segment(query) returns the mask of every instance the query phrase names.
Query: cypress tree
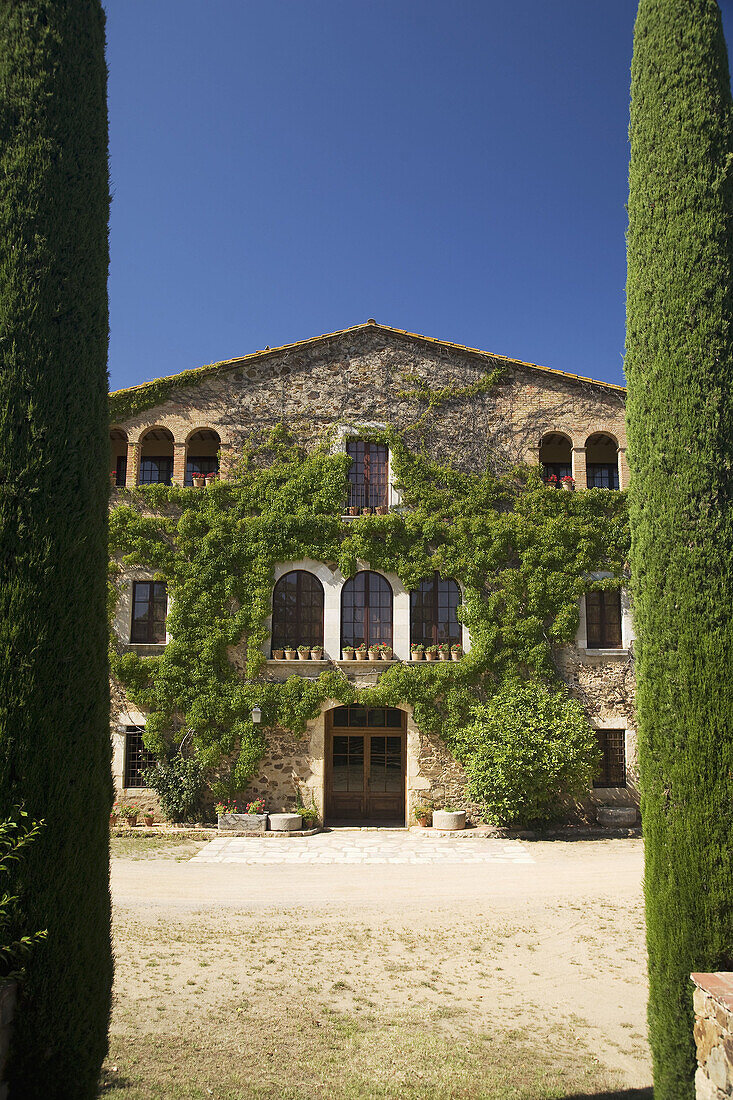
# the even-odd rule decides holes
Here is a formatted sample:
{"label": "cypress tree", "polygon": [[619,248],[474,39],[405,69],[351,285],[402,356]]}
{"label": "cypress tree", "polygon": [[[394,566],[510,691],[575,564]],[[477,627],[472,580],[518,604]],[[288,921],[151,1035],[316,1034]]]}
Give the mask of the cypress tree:
{"label": "cypress tree", "polygon": [[17,1009],[10,1069],[11,1096],[45,1100],[94,1098],[107,1040],[112,970],[108,873],[108,815],[112,799],[105,597],[109,459],[106,362],[108,335],[107,273],[109,200],[104,22],[100,0],[0,0],[0,817],[22,802],[31,817],[46,822],[39,840],[28,849],[16,882],[24,931],[48,928],[48,939],[33,952]]}
{"label": "cypress tree", "polygon": [[627,310],[627,354],[629,453],[631,467],[632,583],[636,629],[637,702],[645,847],[645,883],[650,992],[648,1016],[657,1100],[692,1098],[695,1066],[690,972],[733,969],[733,883],[731,871],[733,840],[733,474],[733,239],[732,114],[728,60],[716,0],[640,0],[635,29],[631,95]]}

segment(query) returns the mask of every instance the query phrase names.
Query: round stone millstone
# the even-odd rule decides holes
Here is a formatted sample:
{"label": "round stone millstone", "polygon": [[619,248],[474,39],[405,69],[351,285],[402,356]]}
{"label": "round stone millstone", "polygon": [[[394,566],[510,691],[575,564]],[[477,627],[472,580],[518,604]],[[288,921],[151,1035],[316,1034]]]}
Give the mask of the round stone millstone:
{"label": "round stone millstone", "polygon": [[627,828],[634,827],[637,823],[637,812],[636,807],[606,807],[602,806],[597,809],[596,817],[598,824],[604,827]]}
{"label": "round stone millstone", "polygon": [[433,813],[433,828],[441,830],[461,830],[465,828],[466,820],[466,815],[465,811],[450,812],[442,810],[435,810]]}
{"label": "round stone millstone", "polygon": [[269,813],[269,822],[271,831],[286,832],[294,832],[302,829],[302,817],[298,814],[281,813],[277,814]]}

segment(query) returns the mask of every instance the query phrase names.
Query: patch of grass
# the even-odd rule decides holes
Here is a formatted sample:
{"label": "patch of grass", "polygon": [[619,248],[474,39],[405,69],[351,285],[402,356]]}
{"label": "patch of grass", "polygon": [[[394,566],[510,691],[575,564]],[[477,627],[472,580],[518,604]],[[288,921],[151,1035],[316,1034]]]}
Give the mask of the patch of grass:
{"label": "patch of grass", "polygon": [[155,859],[188,860],[202,849],[209,841],[178,837],[174,835],[110,836],[110,854],[112,859]]}
{"label": "patch of grass", "polygon": [[280,1006],[268,1005],[268,1014],[254,1013],[249,1005],[229,1005],[186,1022],[166,1016],[166,1034],[141,1031],[122,1040],[113,1034],[101,1095],[106,1100],[260,1100],[333,1100],[547,1100],[551,1098],[604,1096],[604,1100],[624,1097],[612,1075],[601,1067],[580,1044],[556,1034],[551,1038],[528,1030],[488,1031],[461,1026],[453,1019],[451,1031],[439,1022],[442,1013],[384,1014],[366,1008],[356,1014],[306,1008],[290,1014],[284,997]]}

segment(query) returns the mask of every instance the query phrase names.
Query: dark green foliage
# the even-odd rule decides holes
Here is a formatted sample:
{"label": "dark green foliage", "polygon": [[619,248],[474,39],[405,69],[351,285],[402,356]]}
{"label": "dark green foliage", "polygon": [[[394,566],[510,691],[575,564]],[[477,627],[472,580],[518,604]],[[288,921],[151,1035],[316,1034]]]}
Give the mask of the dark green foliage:
{"label": "dark green foliage", "polygon": [[641,0],[636,24],[632,80],[627,312],[627,351],[629,450],[631,465],[632,580],[637,634],[638,709],[646,859],[646,891],[650,986],[649,1019],[657,1100],[692,1097],[695,1065],[689,972],[733,969],[733,789],[733,327],[733,206],[731,102],[728,62],[716,0]]}
{"label": "dark green foliage", "polygon": [[18,894],[24,929],[48,928],[48,938],[32,952],[18,1010],[10,1075],[12,1095],[47,1100],[92,1098],[106,1047],[112,971],[108,877],[108,815],[112,800],[105,601],[108,482],[107,340],[108,190],[104,18],[99,0],[0,0],[0,817],[8,817],[16,804],[47,825],[13,872],[11,892]]}
{"label": "dark green foliage", "polygon": [[[145,566],[167,580],[172,606],[167,625],[172,638],[159,658],[139,658],[112,639],[112,668],[131,699],[148,712],[144,739],[149,748],[166,756],[190,729],[190,746],[205,767],[219,769],[231,753],[237,758],[230,780],[220,774],[215,787],[217,798],[234,797],[256,770],[266,743],[262,729],[251,722],[252,705],[261,705],[263,726],[302,731],[328,699],[374,706],[412,705],[419,728],[442,736],[460,754],[457,734],[477,700],[487,700],[512,669],[537,680],[558,681],[551,648],[574,640],[579,601],[590,573],[606,570],[612,575],[602,585],[618,585],[628,551],[625,494],[600,491],[572,494],[547,489],[537,472],[522,468],[499,478],[488,471],[469,475],[409,450],[396,432],[384,434],[405,504],[400,512],[343,522],[340,517],[347,490],[347,457],[323,446],[303,454],[279,428],[262,447],[244,454],[236,480],[216,483],[205,491],[156,485],[126,492],[111,516],[111,545],[118,566]],[[314,680],[294,675],[281,683],[263,678],[263,646],[267,638],[275,564],[304,558],[337,564],[344,576],[354,575],[361,560],[398,576],[409,589],[434,572],[463,581],[465,597],[460,614],[471,630],[472,651],[458,662],[391,665],[372,688],[356,689],[339,670],[329,669]]]}
{"label": "dark green foliage", "polygon": [[562,814],[563,797],[583,799],[590,789],[599,758],[598,742],[580,703],[570,697],[566,690],[552,691],[536,682],[510,680],[500,688],[487,704],[474,708],[470,723],[461,730],[459,742],[472,796],[484,805],[489,819],[497,824],[522,828],[548,824]]}
{"label": "dark green foliage", "polygon": [[[22,931],[24,922],[18,896],[4,891],[0,896],[0,981],[22,980],[27,962],[35,946],[47,937],[47,929],[42,929],[34,932]],[[37,838],[41,830],[41,823],[31,822],[25,812],[17,811],[14,815],[0,822],[0,881],[11,882],[16,863],[23,859],[25,847]]]}
{"label": "dark green foliage", "polygon": [[155,766],[145,771],[143,777],[144,784],[155,791],[158,797],[163,811],[167,819],[174,822],[182,822],[194,820],[201,808],[201,800],[204,788],[204,776],[203,769],[199,761],[179,752],[168,758],[157,761]]}

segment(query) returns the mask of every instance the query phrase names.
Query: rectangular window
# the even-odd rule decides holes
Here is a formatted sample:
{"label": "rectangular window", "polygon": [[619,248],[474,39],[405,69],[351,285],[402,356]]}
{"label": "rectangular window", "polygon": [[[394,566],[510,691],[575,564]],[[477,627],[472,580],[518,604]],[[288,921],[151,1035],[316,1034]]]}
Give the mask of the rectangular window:
{"label": "rectangular window", "polygon": [[621,614],[621,599],[619,590],[604,590],[586,593],[587,648],[592,649],[622,648]]}
{"label": "rectangular window", "polygon": [[168,456],[153,456],[142,458],[140,464],[139,485],[160,484],[171,485],[172,480],[173,458]]}
{"label": "rectangular window", "polygon": [[127,467],[127,454],[116,457],[116,474],[115,483],[116,487],[125,487],[126,483]]}
{"label": "rectangular window", "polygon": [[131,638],[131,643],[154,644],[161,644],[166,642],[167,589],[165,582],[145,581],[133,583],[133,600]]}
{"label": "rectangular window", "polygon": [[597,776],[593,784],[595,788],[621,788],[626,787],[625,752],[625,729],[597,729],[596,733],[602,754],[602,758]]}
{"label": "rectangular window", "polygon": [[203,456],[188,458],[186,462],[186,468],[184,484],[190,488],[193,484],[193,475],[206,475],[210,473],[218,474],[218,461],[216,456]]}
{"label": "rectangular window", "polygon": [[571,463],[550,462],[543,464],[543,476],[545,481],[551,476],[555,476],[558,482],[564,477],[572,475]]}
{"label": "rectangular window", "polygon": [[139,727],[127,726],[125,734],[124,788],[133,788],[145,786],[143,779],[143,772],[148,768],[155,765],[155,756],[144,747],[143,740],[143,733]]}
{"label": "rectangular window", "polygon": [[591,463],[587,465],[587,485],[589,489],[594,487],[619,490],[619,485],[618,468],[616,464],[605,464]]}
{"label": "rectangular window", "polygon": [[347,441],[347,453],[353,460],[348,474],[349,480],[349,506],[358,508],[388,506],[388,449],[384,445],[358,440]]}

